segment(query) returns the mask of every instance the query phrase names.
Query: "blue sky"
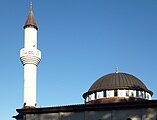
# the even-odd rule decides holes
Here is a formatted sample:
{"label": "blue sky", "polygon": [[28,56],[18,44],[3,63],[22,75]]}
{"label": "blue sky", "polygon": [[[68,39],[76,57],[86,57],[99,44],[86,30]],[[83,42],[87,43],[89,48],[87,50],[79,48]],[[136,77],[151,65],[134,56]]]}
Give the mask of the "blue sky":
{"label": "blue sky", "polygon": [[[157,74],[157,0],[76,0],[50,0],[44,1],[36,0],[32,0],[34,14],[39,28],[38,33],[38,47],[42,52],[42,59],[38,67],[37,94],[37,107],[77,104],[82,104],[83,102],[82,94],[86,92],[95,80],[106,74],[115,72],[116,65],[119,67],[119,72],[129,73],[137,77],[144,82],[147,87],[154,92],[153,99],[157,98],[156,88]],[[23,107],[23,67],[19,58],[19,52],[22,47],[23,49],[23,27],[29,11],[29,0],[16,0],[12,1],[6,0],[0,2],[0,13],[1,17],[0,22],[0,49],[1,53],[0,66],[1,66],[0,73],[1,73],[0,78],[1,82],[0,87],[0,93],[1,97],[0,104],[1,107],[0,118],[4,120],[12,119],[11,117],[17,113],[15,109]]]}

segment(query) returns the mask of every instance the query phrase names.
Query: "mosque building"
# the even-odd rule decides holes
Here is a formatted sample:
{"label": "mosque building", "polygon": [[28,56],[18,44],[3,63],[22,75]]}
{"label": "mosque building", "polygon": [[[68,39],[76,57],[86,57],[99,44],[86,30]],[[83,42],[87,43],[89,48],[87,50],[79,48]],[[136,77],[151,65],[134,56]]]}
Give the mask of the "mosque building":
{"label": "mosque building", "polygon": [[37,75],[36,70],[41,58],[41,52],[37,48],[37,33],[38,27],[34,17],[31,3],[30,10],[26,22],[24,26],[24,48],[20,52],[20,58],[22,63],[24,67],[24,103],[22,108],[15,110],[19,113],[15,116],[12,117],[18,120],[157,120],[157,100],[152,100],[153,92],[147,88],[145,84],[139,79],[131,74],[118,72],[118,68],[116,68],[116,72],[105,75],[100,78],[94,82],[91,86],[88,91],[83,94],[84,104],[64,106],[54,107],[46,107],[40,108],[36,107],[36,77]]}

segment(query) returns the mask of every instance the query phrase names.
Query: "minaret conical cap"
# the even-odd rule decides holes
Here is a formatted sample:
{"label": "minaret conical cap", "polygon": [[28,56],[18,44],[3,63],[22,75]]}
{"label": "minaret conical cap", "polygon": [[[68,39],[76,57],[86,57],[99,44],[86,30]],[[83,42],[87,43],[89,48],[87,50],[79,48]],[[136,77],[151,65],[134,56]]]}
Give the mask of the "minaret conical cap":
{"label": "minaret conical cap", "polygon": [[28,27],[35,27],[33,28],[38,29],[38,27],[36,23],[32,9],[32,3],[30,3],[30,8],[29,15],[28,13],[27,19],[24,26],[24,29]]}

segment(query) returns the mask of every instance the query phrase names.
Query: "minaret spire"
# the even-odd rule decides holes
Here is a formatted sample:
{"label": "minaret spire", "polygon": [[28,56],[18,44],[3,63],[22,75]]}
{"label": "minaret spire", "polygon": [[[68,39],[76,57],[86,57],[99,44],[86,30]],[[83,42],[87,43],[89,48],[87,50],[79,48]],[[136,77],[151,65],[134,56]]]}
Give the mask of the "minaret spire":
{"label": "minaret spire", "polygon": [[24,67],[24,108],[36,107],[36,87],[37,71],[37,67],[41,59],[41,54],[40,50],[37,49],[37,32],[38,28],[36,23],[35,20],[32,9],[32,3],[30,3],[30,8],[29,15],[28,13],[27,19],[24,26],[24,49],[23,47],[20,51],[20,58],[22,63]]}
{"label": "minaret spire", "polygon": [[30,11],[32,11],[32,2],[30,2]]}
{"label": "minaret spire", "polygon": [[36,22],[34,16],[32,8],[32,2],[30,2],[30,9],[29,13],[27,17],[27,19],[25,23],[24,28],[29,27],[33,27],[38,30],[38,27]]}

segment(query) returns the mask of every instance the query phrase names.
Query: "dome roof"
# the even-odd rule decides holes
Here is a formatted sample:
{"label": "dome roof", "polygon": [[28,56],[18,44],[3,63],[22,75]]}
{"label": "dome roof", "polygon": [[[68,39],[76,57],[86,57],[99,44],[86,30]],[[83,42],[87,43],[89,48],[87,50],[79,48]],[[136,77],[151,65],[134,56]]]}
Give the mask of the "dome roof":
{"label": "dome roof", "polygon": [[145,86],[143,82],[134,76],[126,73],[110,73],[112,74],[108,74],[102,77],[97,80],[93,84],[88,91],[89,92],[84,93],[83,95],[84,99],[86,95],[89,94],[100,91],[107,90],[123,89],[139,90],[142,90],[147,92],[151,94],[152,96],[153,92],[149,90],[148,90],[146,86]]}

